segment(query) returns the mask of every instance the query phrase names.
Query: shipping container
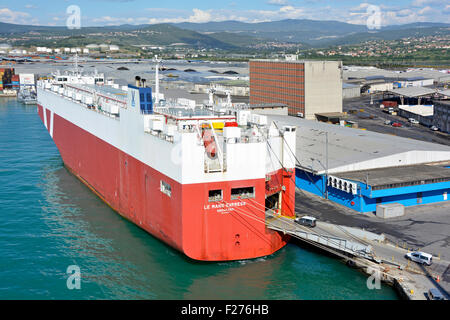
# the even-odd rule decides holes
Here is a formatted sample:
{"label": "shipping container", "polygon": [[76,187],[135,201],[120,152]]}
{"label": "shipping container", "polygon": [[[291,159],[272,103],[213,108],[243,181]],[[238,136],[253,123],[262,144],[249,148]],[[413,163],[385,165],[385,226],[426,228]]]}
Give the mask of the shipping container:
{"label": "shipping container", "polygon": [[382,104],[386,107],[396,107],[398,106],[398,102],[394,101],[383,101]]}

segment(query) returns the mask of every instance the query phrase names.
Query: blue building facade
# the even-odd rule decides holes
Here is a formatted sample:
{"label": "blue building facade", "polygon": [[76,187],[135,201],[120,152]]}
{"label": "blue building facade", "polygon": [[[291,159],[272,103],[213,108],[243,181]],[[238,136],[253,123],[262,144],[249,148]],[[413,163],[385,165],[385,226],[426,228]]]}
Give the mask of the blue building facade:
{"label": "blue building facade", "polygon": [[318,175],[296,168],[296,186],[301,189],[332,201],[362,213],[367,212],[375,212],[377,204],[399,203],[405,206],[410,206],[448,201],[450,201],[450,181],[439,182],[435,183],[421,184],[383,189],[374,188],[369,184],[358,181],[349,180],[358,186],[354,192],[343,191],[329,184],[325,175]]}

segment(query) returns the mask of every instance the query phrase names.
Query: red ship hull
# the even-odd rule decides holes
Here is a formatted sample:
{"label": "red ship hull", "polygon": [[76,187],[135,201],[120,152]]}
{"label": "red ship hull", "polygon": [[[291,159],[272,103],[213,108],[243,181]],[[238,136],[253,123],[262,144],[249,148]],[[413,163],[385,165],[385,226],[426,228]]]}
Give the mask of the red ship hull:
{"label": "red ship hull", "polygon": [[[265,179],[232,181],[212,183],[181,184],[59,116],[54,113],[52,123],[52,136],[66,167],[112,208],[124,217],[159,239],[193,259],[205,261],[224,261],[254,258],[270,255],[285,246],[290,237],[266,228],[264,208],[267,187]],[[287,182],[281,171],[276,173],[287,187],[283,194],[282,210],[293,216],[292,199],[295,195],[295,185],[290,177]],[[255,185],[255,199],[231,200],[230,189]],[[223,202],[212,204],[208,202],[208,190],[223,189]],[[38,105],[38,113],[43,123],[50,124],[50,111]],[[171,184],[171,196],[161,193],[160,188],[161,179]]]}

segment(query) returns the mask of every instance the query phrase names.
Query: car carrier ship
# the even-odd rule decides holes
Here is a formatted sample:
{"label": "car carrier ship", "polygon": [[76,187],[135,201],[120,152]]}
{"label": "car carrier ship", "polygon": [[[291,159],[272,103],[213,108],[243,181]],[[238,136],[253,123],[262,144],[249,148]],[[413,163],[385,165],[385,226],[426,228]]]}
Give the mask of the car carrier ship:
{"label": "car carrier ship", "polygon": [[135,84],[120,88],[107,85],[103,74],[84,75],[76,69],[37,82],[38,114],[60,152],[64,165],[106,203],[121,215],[157,238],[195,260],[210,261],[224,261],[248,259],[269,255],[286,245],[289,236],[266,228],[265,221],[267,212],[290,217],[295,217],[295,158],[290,150],[295,150],[295,127],[278,127],[273,123],[269,124],[265,116],[251,113],[248,106],[228,103],[216,105],[209,103],[199,106],[183,98],[172,101],[161,99],[157,65],[155,94],[138,76]]}

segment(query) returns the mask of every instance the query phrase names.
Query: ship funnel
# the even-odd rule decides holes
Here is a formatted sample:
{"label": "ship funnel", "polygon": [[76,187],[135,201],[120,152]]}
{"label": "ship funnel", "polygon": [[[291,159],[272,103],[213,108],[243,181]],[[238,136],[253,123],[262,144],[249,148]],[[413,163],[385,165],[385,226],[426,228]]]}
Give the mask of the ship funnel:
{"label": "ship funnel", "polygon": [[146,87],[145,82],[146,84],[146,79],[142,78],[141,81],[142,87]]}
{"label": "ship funnel", "polygon": [[135,81],[136,87],[140,87],[141,85],[141,78],[138,76],[136,76],[135,79],[136,83]]}

